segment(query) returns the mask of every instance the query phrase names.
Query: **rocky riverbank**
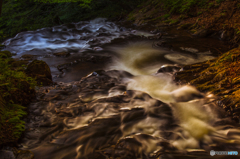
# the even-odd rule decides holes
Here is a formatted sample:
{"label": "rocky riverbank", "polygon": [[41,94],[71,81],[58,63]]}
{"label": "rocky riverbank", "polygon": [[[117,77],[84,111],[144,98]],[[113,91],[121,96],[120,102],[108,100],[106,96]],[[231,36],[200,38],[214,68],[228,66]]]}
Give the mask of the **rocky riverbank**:
{"label": "rocky riverbank", "polygon": [[223,52],[216,48],[210,46],[210,45],[201,43],[202,46],[209,46],[210,50],[216,53],[219,57],[214,60],[196,64],[184,66],[180,72],[176,73],[175,80],[181,83],[189,83],[195,86],[200,90],[205,92],[209,91],[219,96],[219,105],[228,113],[225,113],[238,123],[240,122],[239,104],[240,100],[238,93],[239,92],[238,79],[240,75],[238,72],[239,68],[239,61],[240,51],[239,47],[240,39],[240,20],[239,16],[240,14],[239,10],[240,2],[228,0],[222,2],[212,1],[205,2],[203,6],[197,5],[193,5],[186,13],[182,13],[178,10],[169,14],[171,11],[164,4],[164,2],[157,1],[155,2],[151,1],[146,2],[143,6],[129,14],[128,19],[139,27],[150,30],[155,31],[167,26],[176,28],[178,31],[185,30],[193,39],[196,37],[202,38],[206,37],[213,38],[217,38],[226,43],[230,44],[228,50],[230,51]]}

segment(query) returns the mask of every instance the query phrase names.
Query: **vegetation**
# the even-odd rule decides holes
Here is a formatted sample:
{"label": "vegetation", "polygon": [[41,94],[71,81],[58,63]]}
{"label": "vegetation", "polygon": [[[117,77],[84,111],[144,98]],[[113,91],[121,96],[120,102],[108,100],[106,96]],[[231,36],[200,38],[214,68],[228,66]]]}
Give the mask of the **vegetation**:
{"label": "vegetation", "polygon": [[18,67],[16,68],[11,66],[11,62],[14,61],[10,58],[12,54],[8,51],[0,51],[0,145],[4,143],[16,141],[21,135],[24,130],[24,121],[21,120],[25,114],[26,116],[25,107],[32,99],[35,95],[34,87],[36,86],[36,81],[32,78],[27,76],[24,71],[26,69],[23,67]]}
{"label": "vegetation", "polygon": [[[210,28],[218,30],[234,28],[234,35],[240,35],[239,11],[240,3],[236,0],[231,0],[233,6],[222,4],[228,0],[130,0],[60,0],[23,0],[19,1],[15,0],[0,0],[0,5],[3,1],[2,13],[0,20],[0,41],[12,36],[22,31],[35,30],[44,27],[48,27],[65,23],[78,22],[78,21],[87,20],[98,17],[104,17],[117,20],[123,18],[129,14],[128,19],[133,21],[140,25],[149,22],[157,25],[163,22],[171,24],[175,24],[181,21],[182,28],[195,27],[199,27],[194,29]],[[13,67],[13,61],[11,58],[11,53],[7,51],[1,51],[0,56],[0,144],[10,142],[16,141],[24,130],[24,123],[21,119],[26,113],[25,107],[34,96],[34,87],[36,83],[35,79],[28,77],[25,73],[25,67]],[[237,48],[224,54],[216,60],[188,66],[184,66],[189,69],[178,74],[177,78],[182,80],[189,81],[203,91],[209,90],[218,95],[223,96],[222,101],[229,106],[225,109],[232,111],[239,108],[240,102],[240,89],[239,58],[240,50]],[[233,38],[234,42],[238,42],[240,38],[237,37]],[[238,118],[239,114],[234,118]]]}
{"label": "vegetation", "polygon": [[[0,42],[7,38],[13,36],[22,31],[33,30],[40,29],[38,28],[48,27],[65,23],[77,22],[92,19],[98,17],[104,17],[112,19],[117,18],[122,18],[135,8],[139,4],[146,0],[138,0],[134,1],[122,0],[114,1],[116,0],[93,0],[95,1],[87,0],[65,0],[34,0],[36,1],[24,0],[19,1],[13,0],[3,1],[2,15],[0,18]],[[62,2],[60,3],[54,3],[56,2]]]}
{"label": "vegetation", "polygon": [[161,0],[159,1],[165,5],[163,6],[171,12],[169,13],[185,13],[189,11],[190,11],[190,9],[197,6],[200,7],[205,6],[207,4],[208,0]]}
{"label": "vegetation", "polygon": [[240,110],[239,112],[240,104],[240,67],[239,63],[240,57],[240,46],[227,52],[222,55],[216,59],[209,61],[197,64],[190,65],[184,66],[184,71],[177,73],[176,79],[187,83],[189,82],[197,87],[200,91],[210,91],[215,94],[219,96],[224,108],[232,118],[238,122],[240,121]]}

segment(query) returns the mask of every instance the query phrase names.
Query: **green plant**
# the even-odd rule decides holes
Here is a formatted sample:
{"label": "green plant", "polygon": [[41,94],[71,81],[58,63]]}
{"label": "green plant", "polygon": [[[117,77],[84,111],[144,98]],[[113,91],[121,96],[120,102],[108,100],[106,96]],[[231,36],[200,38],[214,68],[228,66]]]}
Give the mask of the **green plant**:
{"label": "green plant", "polygon": [[166,14],[162,16],[165,20],[166,19],[170,17],[170,14]]}
{"label": "green plant", "polygon": [[217,3],[221,3],[222,2],[226,0],[216,0]]}
{"label": "green plant", "polygon": [[199,15],[200,15],[204,12],[201,11],[196,14]]}
{"label": "green plant", "polygon": [[18,71],[24,69],[21,67],[16,68],[15,70],[10,68],[12,67],[8,64],[9,60],[10,59],[4,59],[0,58],[0,73],[1,71],[0,78],[0,93],[2,93],[4,97],[10,94],[8,93],[17,89],[22,89],[22,86],[20,81],[25,81],[30,84],[29,85],[33,90],[37,83],[36,82],[33,78],[27,76],[23,71]]}
{"label": "green plant", "polygon": [[209,0],[160,0],[163,1],[161,2],[165,4],[165,8],[169,9],[170,11],[170,13],[185,13],[189,12],[189,10],[193,7],[197,6],[200,7],[205,5],[208,1]]}
{"label": "green plant", "polygon": [[[1,108],[2,115],[1,118],[0,125],[7,125],[6,127],[10,128],[8,133],[12,133],[7,135],[10,135],[13,139],[18,138],[19,138],[21,134],[24,130],[25,126],[25,122],[21,120],[22,117],[27,114],[24,110],[26,108],[20,105],[8,103],[6,107]],[[1,130],[1,126],[0,128]],[[1,135],[0,137],[1,139]]]}

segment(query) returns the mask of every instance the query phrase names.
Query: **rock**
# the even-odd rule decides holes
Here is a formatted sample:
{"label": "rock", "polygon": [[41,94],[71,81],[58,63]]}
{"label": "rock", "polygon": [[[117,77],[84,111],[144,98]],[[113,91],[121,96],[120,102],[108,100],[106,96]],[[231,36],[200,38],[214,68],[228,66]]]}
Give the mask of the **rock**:
{"label": "rock", "polygon": [[6,50],[7,51],[0,51],[0,57],[5,58],[10,58],[12,56],[11,52]]}
{"label": "rock", "polygon": [[53,53],[55,56],[64,57],[70,56],[70,53],[68,52],[56,52],[58,53]]}
{"label": "rock", "polygon": [[1,45],[0,43],[0,50],[7,48],[6,47],[5,45]]}
{"label": "rock", "polygon": [[200,37],[205,37],[213,33],[213,31],[211,30],[206,29],[202,29],[197,31],[192,35]]}
{"label": "rock", "polygon": [[41,85],[41,84],[45,86],[52,84],[52,77],[50,69],[46,62],[39,60],[35,60],[33,61],[27,66],[26,73],[27,74],[32,77],[35,78],[36,78],[38,84]]}
{"label": "rock", "polygon": [[157,72],[157,73],[161,73],[170,72],[172,72],[170,73],[178,71],[182,68],[180,66],[174,65],[165,65],[161,66],[161,67]]}
{"label": "rock", "polygon": [[181,50],[187,51],[192,53],[196,53],[200,51],[194,48],[188,48],[180,47]]}
{"label": "rock", "polygon": [[223,39],[224,41],[229,40],[233,37],[234,33],[234,30],[232,29],[228,30],[224,30],[221,35],[220,37],[222,41]]}
{"label": "rock", "polygon": [[34,159],[34,155],[31,151],[27,150],[22,150],[18,151],[18,154],[16,159]]}
{"label": "rock", "polygon": [[193,24],[189,23],[185,24],[181,24],[177,29],[177,30],[186,29],[190,28]]}
{"label": "rock", "polygon": [[14,153],[12,151],[6,150],[0,150],[0,158],[3,159],[15,159]]}
{"label": "rock", "polygon": [[169,49],[173,47],[170,43],[169,45],[166,41],[160,41],[155,44],[154,42],[154,46],[159,47],[164,47],[169,48]]}
{"label": "rock", "polygon": [[61,57],[65,57],[70,56],[70,54],[67,49],[62,48],[55,50],[53,53],[53,55]]}
{"label": "rock", "polygon": [[10,61],[9,65],[10,63],[12,67],[20,67],[24,65],[27,65],[29,62],[25,60],[19,60],[13,59],[15,60]]}
{"label": "rock", "polygon": [[65,64],[61,64],[57,66],[57,69],[62,72],[63,70],[68,68],[70,65],[71,67],[71,63],[63,63]]}
{"label": "rock", "polygon": [[29,54],[25,54],[20,57],[23,58],[25,60],[29,61],[33,59],[34,57],[34,55]]}

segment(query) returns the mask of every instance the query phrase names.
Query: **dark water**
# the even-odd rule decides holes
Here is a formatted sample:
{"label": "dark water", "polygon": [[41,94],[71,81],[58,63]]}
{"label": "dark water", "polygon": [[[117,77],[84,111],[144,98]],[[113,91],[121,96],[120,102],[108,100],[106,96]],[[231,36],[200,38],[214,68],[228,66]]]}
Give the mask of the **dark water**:
{"label": "dark water", "polygon": [[[214,44],[210,47],[192,47],[194,43],[179,44],[189,41],[189,37],[182,37],[183,41],[178,43],[181,37],[177,37],[172,34],[166,34],[159,40],[154,34],[120,27],[115,24],[104,19],[97,19],[89,22],[82,22],[42,29],[36,31],[19,33],[16,37],[5,41],[6,49],[16,53],[16,59],[25,54],[32,54],[45,61],[49,64],[55,80],[58,84],[53,86],[38,88],[37,100],[29,106],[29,115],[26,121],[26,132],[22,141],[22,149],[29,149],[34,152],[36,158],[62,159],[73,158],[87,158],[91,159],[106,158],[136,159],[141,158],[220,158],[239,157],[239,155],[229,156],[210,156],[210,151],[240,151],[240,130],[237,124],[225,117],[225,113],[217,104],[217,98],[209,93],[203,94],[191,86],[178,86],[172,80],[172,73],[156,73],[159,68],[167,64],[174,66],[195,63],[215,58],[210,48],[220,48]],[[70,52],[68,57],[58,57],[53,54],[57,52]],[[171,42],[172,46],[154,45],[160,41]],[[62,66],[61,73],[58,69]]]}

